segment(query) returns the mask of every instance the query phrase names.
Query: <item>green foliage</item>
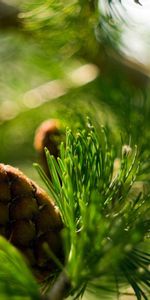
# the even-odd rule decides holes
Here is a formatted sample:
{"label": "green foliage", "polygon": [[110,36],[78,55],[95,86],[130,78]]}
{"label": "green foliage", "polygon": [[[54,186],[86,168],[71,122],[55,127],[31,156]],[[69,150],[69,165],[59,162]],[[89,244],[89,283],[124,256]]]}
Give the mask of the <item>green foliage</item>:
{"label": "green foliage", "polygon": [[[57,56],[60,59],[67,60],[73,56],[79,55],[87,60],[93,60],[99,53],[100,48],[98,44],[96,44],[96,39],[93,33],[96,32],[96,36],[105,49],[114,49],[118,50],[121,34],[121,28],[122,22],[126,22],[126,18],[121,18],[118,12],[119,10],[115,4],[120,4],[123,9],[122,1],[106,1],[88,0],[62,1],[46,0],[48,1],[32,2],[25,1],[22,6],[23,12],[21,16],[25,25],[25,29],[31,31],[36,36],[42,38],[43,43],[54,47],[53,51],[57,48],[57,53],[55,55],[55,60]],[[63,27],[63,35],[61,33]],[[100,50],[104,52],[104,49]]]}
{"label": "green foliage", "polygon": [[[22,32],[2,32],[0,29],[0,42],[2,46],[0,50],[0,81],[1,85],[0,96],[1,101],[0,106],[1,109],[0,114],[0,122],[6,119],[10,119],[16,116],[20,112],[25,110],[29,108],[23,100],[23,94],[27,91],[32,89],[52,79],[61,78],[64,72],[63,69],[63,62],[56,63],[53,54],[48,51],[44,51],[42,44],[38,43],[38,41],[34,39],[29,36],[28,37]],[[5,112],[7,107],[7,113]],[[6,106],[7,102],[9,104]]]}
{"label": "green foliage", "polygon": [[[120,295],[125,285],[129,283],[133,288],[137,299],[148,299],[150,279],[149,232],[150,225],[149,194],[142,189],[140,180],[149,180],[150,158],[149,154],[150,138],[150,127],[149,123],[150,105],[149,97],[146,93],[146,80],[144,76],[132,71],[132,64],[126,75],[125,65],[120,66],[119,61],[106,54],[114,50],[124,64],[123,58],[118,50],[121,32],[121,22],[126,20],[120,19],[114,3],[122,1],[100,1],[99,8],[96,1],[62,1],[44,0],[38,1],[17,1],[23,11],[21,17],[24,24],[24,30],[0,33],[1,49],[0,69],[1,73],[0,108],[0,122],[11,119],[0,126],[0,140],[3,145],[0,158],[3,162],[21,165],[26,169],[29,162],[35,160],[34,151],[32,146],[35,128],[46,118],[53,117],[66,118],[69,125],[76,124],[78,111],[85,112],[88,105],[94,114],[93,105],[101,104],[97,108],[98,118],[114,132],[108,139],[108,131],[100,128],[98,133],[91,125],[76,135],[68,128],[66,145],[61,147],[61,157],[57,162],[47,153],[48,164],[52,173],[52,183],[46,178],[41,169],[40,173],[60,209],[65,226],[64,235],[64,245],[66,249],[66,262],[65,271],[71,280],[73,297],[83,294],[85,289],[98,294],[98,299],[106,297],[114,293]],[[67,73],[69,67],[75,66],[86,61],[95,63],[100,69],[100,76],[96,81],[76,90],[74,89],[59,100],[54,103],[49,102],[30,110],[30,103],[24,100],[23,93],[52,79],[61,78]],[[1,273],[0,298],[17,300],[21,298],[39,299],[38,288],[22,259],[13,247],[3,239],[0,239],[0,246],[4,251],[0,250]],[[123,143],[127,143],[132,136],[132,144],[138,143],[138,149],[133,147],[132,153],[126,154],[126,150],[122,156],[118,141],[119,132],[123,132]],[[119,167],[115,169],[116,157],[119,157]],[[105,13],[101,9],[101,3],[105,5]],[[33,175],[30,166],[28,172]],[[4,256],[8,262],[4,264]],[[75,103],[71,109],[71,102]],[[9,288],[8,282],[12,282]]]}
{"label": "green foliage", "polygon": [[[55,54],[55,60],[65,60],[71,57],[75,54],[80,52],[80,51],[83,46],[83,41],[87,40],[86,41],[90,48],[92,47],[92,43],[94,40],[93,31],[96,21],[96,14],[97,10],[93,10],[90,5],[90,1],[56,1],[50,0],[52,1],[46,0],[48,1],[32,2],[26,2],[23,6],[23,12],[22,17],[26,30],[34,33],[34,35],[41,39],[45,47],[49,47],[49,51],[57,51]],[[91,39],[87,39],[90,33]],[[63,34],[61,33],[63,28]]]}
{"label": "green foliage", "polygon": [[145,250],[148,244],[148,240],[150,209],[149,205],[150,195],[143,192],[140,188],[134,189],[134,182],[138,183],[138,176],[142,162],[140,162],[137,147],[132,150],[128,145],[123,146],[120,160],[119,167],[115,167],[115,160],[116,154],[114,148],[109,143],[108,134],[103,127],[97,133],[92,124],[88,121],[87,127],[74,135],[68,128],[66,135],[66,145],[61,144],[61,157],[57,161],[46,151],[48,165],[52,178],[51,183],[38,165],[37,167],[39,172],[60,210],[65,227],[64,234],[64,242],[66,253],[66,262],[65,271],[71,280],[73,296],[77,297],[83,293],[85,289],[104,291],[107,299],[109,293],[117,290],[123,284],[129,283],[134,290],[138,300],[142,299],[148,299],[147,292],[149,291],[150,277],[150,271],[148,266],[150,262],[150,255],[139,249],[142,242],[144,242]]}
{"label": "green foliage", "polygon": [[1,236],[0,239],[0,299],[5,300],[9,299],[12,300],[17,300],[21,299],[26,300],[36,300],[40,299],[40,296],[38,286],[36,282],[26,264],[23,258],[16,248],[14,247],[7,241]]}

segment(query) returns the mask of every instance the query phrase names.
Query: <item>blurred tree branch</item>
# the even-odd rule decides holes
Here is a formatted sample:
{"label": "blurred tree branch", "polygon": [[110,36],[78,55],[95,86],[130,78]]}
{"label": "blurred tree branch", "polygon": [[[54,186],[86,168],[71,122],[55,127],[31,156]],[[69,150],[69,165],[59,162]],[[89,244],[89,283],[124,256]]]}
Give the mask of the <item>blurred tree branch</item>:
{"label": "blurred tree branch", "polygon": [[[118,81],[122,80],[126,81],[135,88],[145,89],[149,80],[149,70],[143,65],[124,56],[119,50],[118,46],[120,37],[119,26],[111,16],[106,16],[101,12],[97,1],[92,0],[84,1],[68,2],[64,3],[60,0],[56,5],[51,1],[45,1],[35,5],[27,4],[23,14],[23,23],[27,32],[31,31],[33,35],[37,36],[37,38],[42,40],[42,43],[53,49],[63,61],[71,57],[79,58],[95,64],[99,67],[103,78],[110,76],[115,73],[115,77]],[[63,35],[62,34],[62,28],[64,28]],[[109,1],[108,6],[111,1]]]}
{"label": "blurred tree branch", "polygon": [[6,3],[2,1],[0,1],[0,27],[2,28],[19,27],[21,24],[20,20],[18,16],[20,12],[20,11],[17,7],[9,5]]}
{"label": "blurred tree branch", "polygon": [[[47,48],[51,51],[50,55],[53,55],[51,48],[55,53],[57,52],[58,57],[64,61],[71,57],[69,56],[80,58],[95,64],[100,68],[101,76],[108,78],[115,73],[115,78],[129,82],[134,87],[144,89],[149,81],[149,75],[145,65],[141,65],[125,57],[118,51],[117,46],[118,36],[116,36],[117,32],[117,28],[114,26],[113,19],[109,20],[103,16],[98,7],[98,1],[94,0],[84,1],[77,1],[74,5],[72,2],[64,4],[62,1],[58,1],[57,5],[54,5],[53,1],[42,1],[34,6],[27,1],[25,6],[23,5],[21,9],[22,14],[20,14],[19,8],[7,4],[0,0],[0,26],[3,29],[10,29],[14,27],[18,28],[23,27],[27,35],[32,31],[32,38],[37,36]],[[113,36],[102,27],[106,24],[110,30],[112,26]],[[95,36],[94,32],[95,28],[99,31],[100,40]],[[62,26],[65,29],[62,36]],[[109,37],[111,37],[112,41],[109,41]],[[70,53],[66,49],[69,49]]]}

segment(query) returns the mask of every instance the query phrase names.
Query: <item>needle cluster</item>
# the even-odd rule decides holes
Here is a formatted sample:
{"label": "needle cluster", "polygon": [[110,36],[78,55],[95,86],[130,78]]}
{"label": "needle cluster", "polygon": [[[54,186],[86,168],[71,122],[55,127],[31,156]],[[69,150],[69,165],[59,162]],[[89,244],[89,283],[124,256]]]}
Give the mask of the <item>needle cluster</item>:
{"label": "needle cluster", "polygon": [[46,151],[47,160],[52,180],[50,182],[39,166],[38,170],[60,210],[65,229],[63,234],[66,257],[66,262],[64,270],[68,277],[72,287],[70,291],[76,299],[83,294],[86,289],[101,294],[103,290],[105,296],[108,297],[109,293],[116,292],[119,296],[122,292],[122,287],[127,284],[131,284],[137,299],[148,299],[150,280],[150,255],[148,249],[150,222],[150,195],[142,190],[138,177],[142,164],[139,157],[137,147],[123,146],[118,163],[116,168],[116,156],[114,148],[109,144],[108,133],[101,127],[97,133],[89,119],[86,127],[75,134],[68,128],[66,134],[66,143],[61,145],[61,155],[57,160]]}

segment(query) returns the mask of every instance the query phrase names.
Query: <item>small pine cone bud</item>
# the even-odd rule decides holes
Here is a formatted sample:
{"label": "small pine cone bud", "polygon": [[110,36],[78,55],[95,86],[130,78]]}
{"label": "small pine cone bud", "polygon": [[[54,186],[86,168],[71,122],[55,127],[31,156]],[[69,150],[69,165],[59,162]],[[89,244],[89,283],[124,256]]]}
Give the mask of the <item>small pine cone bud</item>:
{"label": "small pine cone bud", "polygon": [[51,119],[51,120],[44,121],[37,129],[35,134],[34,145],[35,148],[38,154],[42,165],[47,175],[50,177],[50,174],[48,168],[44,149],[45,147],[49,150],[51,155],[53,155],[56,159],[59,155],[59,147],[62,140],[62,135],[61,128],[59,120],[55,119]]}
{"label": "small pine cone bud", "polygon": [[25,176],[20,170],[8,165],[0,164],[0,234],[6,238],[22,252],[33,271],[35,275],[42,280],[48,275],[56,269],[56,266],[44,249],[44,245],[47,244],[48,246],[60,260],[63,260],[63,255],[61,237],[60,232],[63,226],[58,209],[51,200],[47,194],[32,181]]}
{"label": "small pine cone bud", "polygon": [[131,149],[130,145],[123,145],[122,150],[122,157],[126,157],[131,155],[130,154],[132,153],[132,147]]}

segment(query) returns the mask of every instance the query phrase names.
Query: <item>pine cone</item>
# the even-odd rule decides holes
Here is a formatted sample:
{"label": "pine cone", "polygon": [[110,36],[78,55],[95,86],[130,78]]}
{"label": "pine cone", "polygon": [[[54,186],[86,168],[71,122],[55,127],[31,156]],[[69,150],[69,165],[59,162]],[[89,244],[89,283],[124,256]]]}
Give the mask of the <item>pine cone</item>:
{"label": "pine cone", "polygon": [[36,277],[39,277],[39,280],[43,280],[45,275],[46,276],[54,271],[56,267],[52,260],[44,250],[43,246],[46,242],[50,248],[61,261],[63,258],[63,253],[60,232],[63,227],[59,212],[57,208],[46,193],[20,171],[12,166],[0,164],[0,234],[6,238],[24,254]]}
{"label": "pine cone", "polygon": [[50,174],[48,168],[44,149],[45,147],[49,150],[51,155],[55,155],[54,156],[56,159],[59,155],[59,147],[62,140],[62,134],[60,130],[60,124],[59,120],[55,119],[51,119],[51,120],[44,121],[37,129],[35,134],[34,145],[35,148],[39,156],[40,160],[41,163],[47,175],[50,177]]}

